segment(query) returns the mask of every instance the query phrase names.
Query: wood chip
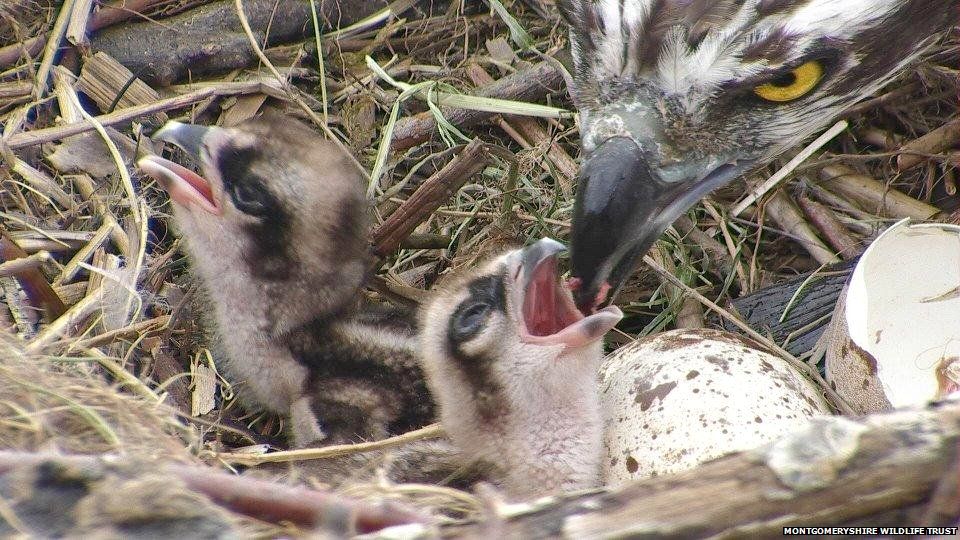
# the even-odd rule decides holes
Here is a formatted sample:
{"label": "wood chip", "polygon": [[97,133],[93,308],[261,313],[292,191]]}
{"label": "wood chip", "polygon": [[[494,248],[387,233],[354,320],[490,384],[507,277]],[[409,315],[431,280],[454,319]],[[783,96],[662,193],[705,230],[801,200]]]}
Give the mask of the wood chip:
{"label": "wood chip", "polygon": [[[103,52],[98,52],[88,59],[84,64],[76,84],[76,89],[91,98],[101,110],[105,112],[153,103],[160,100],[160,94],[140,79],[136,78],[132,72],[107,54]],[[162,112],[157,115],[164,116],[158,120],[166,121],[166,115]]]}
{"label": "wood chip", "polygon": [[213,410],[216,404],[215,398],[216,392],[216,374],[214,370],[207,366],[199,363],[195,368],[192,373],[191,412],[193,416],[201,416]]}

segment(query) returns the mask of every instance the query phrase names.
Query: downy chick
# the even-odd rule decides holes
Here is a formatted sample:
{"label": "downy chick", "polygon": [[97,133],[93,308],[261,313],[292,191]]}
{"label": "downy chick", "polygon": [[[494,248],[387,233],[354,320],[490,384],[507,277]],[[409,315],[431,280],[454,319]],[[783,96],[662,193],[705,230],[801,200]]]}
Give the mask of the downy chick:
{"label": "downy chick", "polygon": [[230,129],[169,122],[153,138],[173,143],[200,160],[203,176],[157,155],[140,159],[139,167],[157,180],[172,198],[174,220],[185,239],[193,269],[200,278],[209,297],[211,321],[225,359],[223,370],[229,380],[239,385],[238,394],[247,404],[289,416],[294,445],[301,446],[319,441],[334,443],[379,438],[429,422],[433,411],[417,362],[415,329],[383,325],[356,309],[359,291],[371,262],[367,238],[371,212],[360,173],[343,151],[294,119],[272,116],[248,121]]}
{"label": "downy chick", "polygon": [[570,292],[558,283],[557,256],[564,248],[562,244],[545,238],[524,249],[511,251],[456,279],[442,288],[422,312],[422,359],[428,385],[440,409],[440,420],[448,436],[468,460],[483,462],[492,468],[509,496],[518,499],[599,485],[602,442],[602,425],[596,372],[603,357],[601,337],[623,317],[619,309],[612,305],[586,317],[575,308]]}

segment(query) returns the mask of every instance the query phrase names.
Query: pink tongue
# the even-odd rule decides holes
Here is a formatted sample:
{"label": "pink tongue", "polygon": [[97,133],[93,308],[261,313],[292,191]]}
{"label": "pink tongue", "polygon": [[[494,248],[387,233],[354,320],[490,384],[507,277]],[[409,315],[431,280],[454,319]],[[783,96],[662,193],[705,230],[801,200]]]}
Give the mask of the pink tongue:
{"label": "pink tongue", "polygon": [[581,347],[600,339],[622,319],[623,315],[620,309],[615,306],[607,306],[601,310],[571,324],[556,333],[548,335],[529,335],[524,337],[524,342],[548,345],[559,344],[572,348]]}
{"label": "pink tongue", "polygon": [[210,183],[205,179],[187,168],[158,156],[148,156],[138,161],[138,166],[145,172],[155,178],[168,193],[172,200],[184,206],[195,205],[208,212],[217,215],[222,214],[222,209],[216,204]]}

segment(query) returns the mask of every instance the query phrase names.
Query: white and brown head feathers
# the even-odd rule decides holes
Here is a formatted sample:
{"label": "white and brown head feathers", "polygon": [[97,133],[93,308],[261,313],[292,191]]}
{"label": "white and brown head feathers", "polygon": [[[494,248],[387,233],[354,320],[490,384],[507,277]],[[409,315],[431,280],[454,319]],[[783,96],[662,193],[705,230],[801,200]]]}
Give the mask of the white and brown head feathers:
{"label": "white and brown head feathers", "polygon": [[642,255],[670,223],[709,192],[776,157],[809,136],[827,127],[849,106],[875,92],[901,73],[957,24],[956,4],[950,0],[561,0],[556,2],[570,26],[570,39],[575,67],[572,94],[579,112],[584,155],[571,231],[571,273],[583,283],[574,295],[583,311],[615,295]]}
{"label": "white and brown head feathers", "polygon": [[601,439],[596,370],[603,355],[600,339],[623,315],[613,306],[585,318],[575,308],[569,293],[557,281],[557,254],[564,246],[545,238],[531,246],[502,255],[444,285],[423,311],[421,335],[423,362],[429,386],[440,409],[441,421],[447,434],[469,459],[485,462],[497,469],[504,488],[515,498],[594,486],[598,484]]}

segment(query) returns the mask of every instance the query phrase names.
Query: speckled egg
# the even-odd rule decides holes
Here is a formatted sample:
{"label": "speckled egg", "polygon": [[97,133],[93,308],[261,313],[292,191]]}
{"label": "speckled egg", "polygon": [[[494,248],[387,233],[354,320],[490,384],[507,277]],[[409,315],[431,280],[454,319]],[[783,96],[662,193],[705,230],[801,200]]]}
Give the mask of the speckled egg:
{"label": "speckled egg", "polygon": [[736,335],[713,330],[699,329],[671,331],[636,341],[619,349],[606,358],[600,370],[600,389],[604,418],[605,458],[603,464],[604,482],[610,484],[688,469],[702,462],[731,452],[753,448],[775,439],[804,425],[813,416],[829,414],[829,409],[816,387],[782,359],[758,349],[759,345]]}

